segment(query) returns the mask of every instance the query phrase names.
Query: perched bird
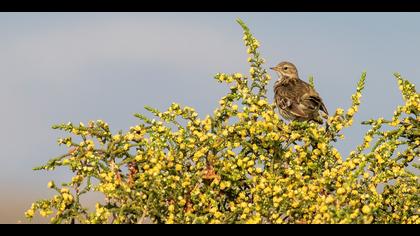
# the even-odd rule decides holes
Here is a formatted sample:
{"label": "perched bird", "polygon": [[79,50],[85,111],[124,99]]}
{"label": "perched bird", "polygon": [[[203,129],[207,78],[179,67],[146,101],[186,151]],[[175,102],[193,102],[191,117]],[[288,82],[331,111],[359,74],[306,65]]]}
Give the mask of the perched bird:
{"label": "perched bird", "polygon": [[323,124],[319,111],[321,111],[328,115],[327,109],[318,93],[307,83],[299,78],[297,68],[291,62],[282,62],[274,67],[269,68],[277,72],[279,78],[275,83],[274,87],[275,99],[275,103],[279,110],[280,115],[287,120],[308,121],[314,121],[318,123]]}

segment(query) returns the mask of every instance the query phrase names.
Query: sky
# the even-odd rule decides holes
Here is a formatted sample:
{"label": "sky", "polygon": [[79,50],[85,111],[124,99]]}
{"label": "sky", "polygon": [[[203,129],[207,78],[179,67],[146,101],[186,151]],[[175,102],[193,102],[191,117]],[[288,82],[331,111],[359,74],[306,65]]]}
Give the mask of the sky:
{"label": "sky", "polygon": [[[133,113],[148,113],[142,108],[147,105],[164,110],[173,102],[194,107],[202,117],[213,112],[219,100],[228,91],[228,87],[215,81],[212,77],[219,72],[248,74],[246,49],[242,41],[242,30],[235,20],[239,17],[246,23],[261,44],[260,52],[267,62],[266,69],[284,60],[292,61],[298,68],[300,77],[305,80],[313,74],[316,88],[331,114],[339,107],[348,108],[358,80],[363,71],[367,72],[366,88],[353,127],[344,131],[346,139],[336,145],[345,157],[361,140],[362,135],[368,129],[359,123],[370,118],[391,117],[394,109],[403,102],[392,73],[399,72],[418,87],[420,75],[420,14],[416,13],[205,13],[2,13],[0,15],[0,106],[2,110],[0,121],[0,162],[3,168],[0,172],[0,223],[26,222],[23,214],[35,200],[52,196],[53,192],[46,187],[48,181],[68,180],[70,173],[62,169],[51,172],[31,170],[66,151],[58,146],[56,140],[66,134],[50,128],[54,124],[102,119],[110,124],[112,131],[125,130],[138,123]],[[273,102],[272,80],[268,96]],[[35,218],[35,223],[44,221]]]}

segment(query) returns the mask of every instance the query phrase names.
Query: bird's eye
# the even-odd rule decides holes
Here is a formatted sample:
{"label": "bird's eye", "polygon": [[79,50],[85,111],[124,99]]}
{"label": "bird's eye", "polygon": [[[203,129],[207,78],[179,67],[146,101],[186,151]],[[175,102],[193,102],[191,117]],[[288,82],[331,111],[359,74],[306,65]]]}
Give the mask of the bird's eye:
{"label": "bird's eye", "polygon": [[284,70],[287,70],[288,68],[289,67],[284,67]]}

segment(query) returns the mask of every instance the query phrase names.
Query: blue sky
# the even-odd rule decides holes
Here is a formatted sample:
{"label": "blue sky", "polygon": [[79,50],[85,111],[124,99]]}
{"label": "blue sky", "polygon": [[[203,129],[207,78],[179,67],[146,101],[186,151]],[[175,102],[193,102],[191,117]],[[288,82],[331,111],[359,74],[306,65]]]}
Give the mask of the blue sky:
{"label": "blue sky", "polygon": [[[213,75],[218,72],[235,72],[248,73],[246,51],[242,43],[242,30],[234,20],[239,17],[244,20],[261,43],[260,50],[269,67],[287,59],[297,65],[301,78],[305,80],[312,74],[315,78],[315,84],[331,114],[338,107],[348,108],[351,101],[350,97],[362,72],[367,70],[367,81],[361,106],[353,127],[345,131],[346,139],[337,145],[344,156],[358,144],[366,128],[359,125],[360,121],[381,116],[390,117],[395,108],[402,100],[392,73],[398,72],[419,86],[420,68],[420,14],[416,13],[0,13],[0,105],[3,110],[0,123],[2,150],[0,158],[3,167],[0,173],[0,223],[15,223],[23,218],[23,213],[33,201],[53,194],[45,187],[48,180],[64,180],[70,175],[65,171],[47,172],[33,172],[32,168],[66,151],[56,145],[56,139],[63,134],[50,128],[52,124],[71,121],[75,122],[102,119],[108,122],[113,130],[126,129],[138,121],[132,115],[137,112],[146,113],[142,106],[147,105],[163,109],[176,102],[196,108],[202,117],[213,111],[220,97],[224,95],[228,88],[214,81]],[[271,88],[268,94],[272,102],[273,93]]]}

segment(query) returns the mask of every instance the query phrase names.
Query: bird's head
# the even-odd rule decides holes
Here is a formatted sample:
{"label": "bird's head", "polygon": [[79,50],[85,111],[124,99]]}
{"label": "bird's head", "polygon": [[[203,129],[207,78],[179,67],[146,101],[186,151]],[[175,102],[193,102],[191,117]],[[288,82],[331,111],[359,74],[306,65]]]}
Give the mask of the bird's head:
{"label": "bird's head", "polygon": [[296,66],[290,62],[284,61],[285,62],[281,62],[274,67],[269,68],[277,72],[280,78],[284,77],[291,78],[298,78],[298,72]]}

